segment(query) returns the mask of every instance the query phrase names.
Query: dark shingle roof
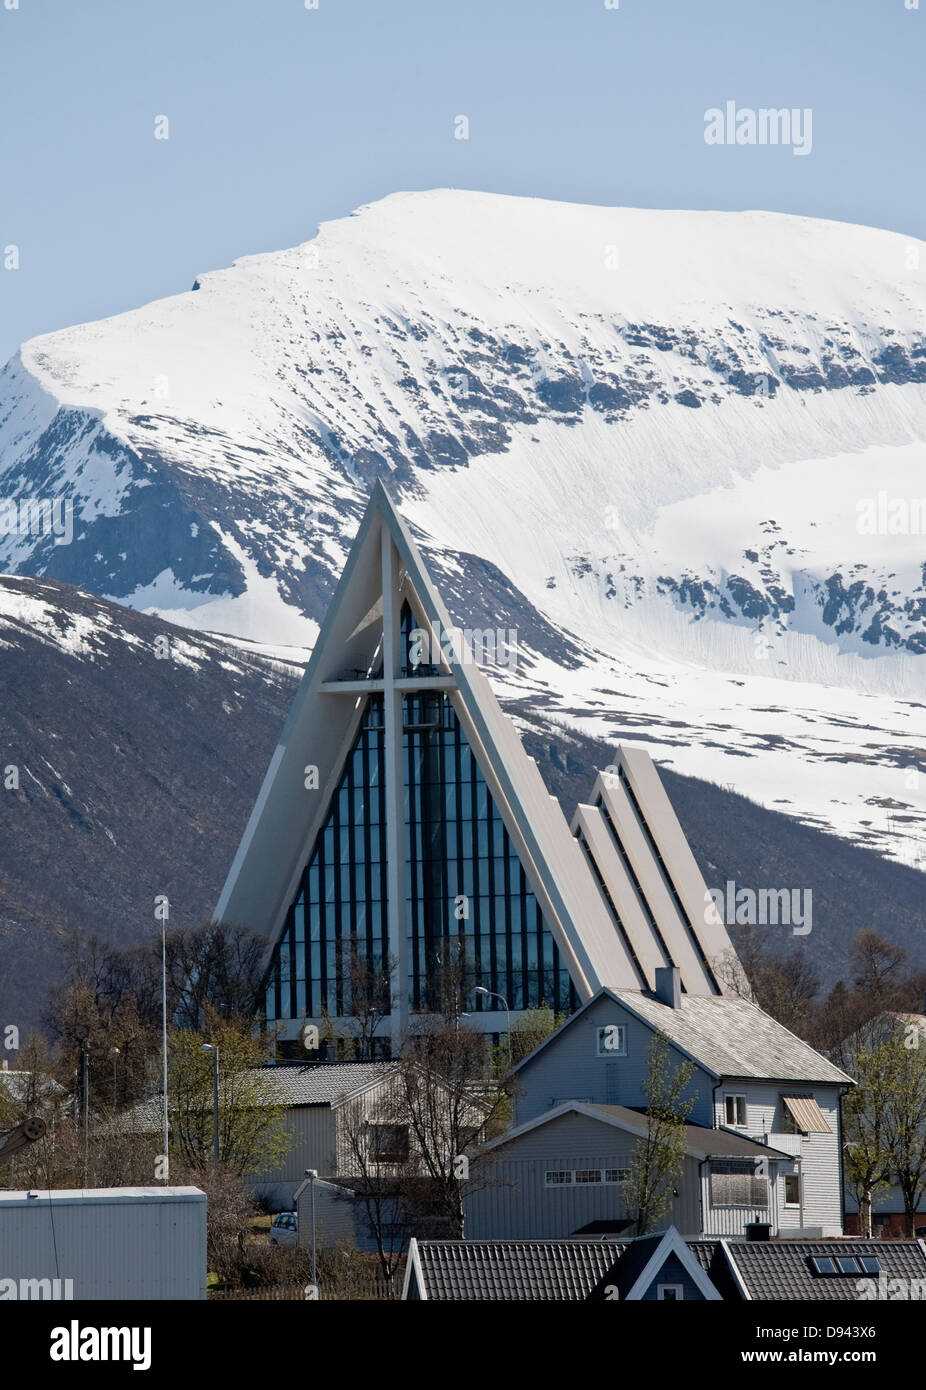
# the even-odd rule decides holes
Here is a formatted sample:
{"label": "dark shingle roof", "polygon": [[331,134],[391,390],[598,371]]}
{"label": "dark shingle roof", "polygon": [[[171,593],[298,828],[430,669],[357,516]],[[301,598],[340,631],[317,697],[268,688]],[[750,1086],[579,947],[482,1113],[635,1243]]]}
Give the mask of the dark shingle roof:
{"label": "dark shingle roof", "polygon": [[416,1244],[428,1299],[456,1301],[585,1301],[597,1287],[616,1280],[614,1269],[629,1244],[622,1240],[578,1240],[446,1241],[424,1241]]}
{"label": "dark shingle roof", "polygon": [[742,1296],[731,1271],[719,1239],[706,1239],[704,1240],[690,1240],[686,1243],[700,1265],[712,1282],[724,1301],[739,1301]]}
{"label": "dark shingle roof", "polygon": [[833,1240],[829,1241],[784,1240],[767,1242],[729,1241],[728,1250],[751,1297],[758,1300],[785,1299],[791,1301],[856,1301],[859,1297],[858,1286],[861,1280],[876,1278],[869,1274],[831,1275],[815,1275],[810,1262],[812,1257],[875,1256],[886,1279],[920,1280],[926,1289],[926,1253],[921,1242],[913,1240]]}
{"label": "dark shingle roof", "polygon": [[[449,1301],[581,1301],[603,1298],[605,1286],[614,1284],[625,1298],[663,1237],[663,1232],[635,1240],[607,1239],[416,1241],[416,1253],[428,1300]],[[859,1282],[878,1277],[863,1273],[848,1275],[815,1275],[810,1257],[875,1256],[886,1281],[903,1278],[908,1297],[917,1297],[910,1284],[916,1279],[926,1291],[926,1246],[920,1241],[823,1240],[787,1240],[760,1242],[728,1239],[725,1246],[750,1297],[755,1300],[820,1301],[857,1301],[860,1297]],[[687,1240],[687,1246],[724,1301],[737,1301],[743,1297],[719,1239]]]}

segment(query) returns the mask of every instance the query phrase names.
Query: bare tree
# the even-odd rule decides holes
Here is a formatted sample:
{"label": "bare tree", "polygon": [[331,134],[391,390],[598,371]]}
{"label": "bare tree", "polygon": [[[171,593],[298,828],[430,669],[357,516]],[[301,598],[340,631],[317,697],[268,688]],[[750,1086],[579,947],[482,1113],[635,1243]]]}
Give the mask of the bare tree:
{"label": "bare tree", "polygon": [[[394,1074],[386,1084],[386,1099],[374,1108],[372,1120],[369,1102],[362,1096],[343,1105],[338,1113],[342,1150],[340,1161],[350,1175],[343,1200],[359,1205],[376,1248],[382,1274],[387,1281],[393,1278],[405,1252],[414,1222],[414,1202],[416,1169],[407,1140],[408,1128],[403,1119],[400,1091]],[[394,1141],[392,1150],[380,1143],[381,1128],[392,1128]]]}
{"label": "bare tree", "polygon": [[852,944],[851,959],[855,974],[853,982],[854,988],[871,999],[872,1003],[882,1008],[886,1008],[896,992],[900,976],[900,968],[906,960],[906,950],[890,943],[874,929],[864,928],[857,933]]}
{"label": "bare tree", "polygon": [[349,939],[349,948],[346,972],[346,981],[349,1010],[354,1020],[356,1045],[360,1059],[371,1057],[376,1029],[390,1013],[397,1000],[393,985],[397,964],[395,957],[389,954],[384,961],[369,954],[363,941],[356,936]]}
{"label": "bare tree", "polygon": [[404,1039],[399,1060],[399,1111],[407,1127],[420,1174],[428,1179],[435,1213],[442,1219],[451,1238],[462,1239],[464,1230],[463,1190],[470,1177],[470,1162],[496,1116],[508,1106],[505,1091],[486,1080],[486,1041],[483,1035],[462,1025],[459,1016],[420,1015],[413,1030]]}

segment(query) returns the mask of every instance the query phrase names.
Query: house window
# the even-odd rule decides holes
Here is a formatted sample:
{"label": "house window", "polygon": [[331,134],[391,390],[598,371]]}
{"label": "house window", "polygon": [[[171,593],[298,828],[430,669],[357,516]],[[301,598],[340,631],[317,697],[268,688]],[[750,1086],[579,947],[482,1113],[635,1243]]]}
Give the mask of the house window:
{"label": "house window", "polygon": [[373,1138],[373,1161],[392,1163],[399,1163],[407,1161],[409,1154],[409,1133],[408,1126],[399,1124],[375,1124],[371,1126]]}
{"label": "house window", "polygon": [[812,1095],[782,1095],[782,1133],[793,1134],[833,1133],[831,1127],[820,1108],[819,1104]]}
{"label": "house window", "polygon": [[560,1187],[573,1184],[573,1172],[570,1170],[548,1170],[545,1174],[545,1184],[549,1187]]}
{"label": "house window", "polygon": [[785,1174],[785,1206],[800,1206],[801,1197],[800,1178],[799,1174],[795,1173]]}
{"label": "house window", "polygon": [[602,1170],[598,1169],[592,1170],[575,1170],[575,1180],[576,1184],[601,1184],[602,1180]]}
{"label": "house window", "polygon": [[629,1168],[609,1168],[604,1170],[604,1181],[606,1185],[619,1185],[629,1181],[630,1172]]}
{"label": "house window", "polygon": [[710,1204],[715,1207],[729,1206],[733,1207],[768,1208],[768,1179],[757,1174],[755,1164],[753,1160],[722,1159],[710,1161]]}
{"label": "house window", "polygon": [[682,1284],[659,1284],[657,1287],[657,1301],[682,1301],[684,1298],[684,1292]]}
{"label": "house window", "polygon": [[724,1098],[725,1116],[725,1124],[732,1127],[745,1127],[747,1123],[746,1098],[744,1094],[726,1094]]}
{"label": "house window", "polygon": [[597,1056],[607,1057],[626,1056],[626,1029],[624,1025],[606,1025],[597,1029]]}

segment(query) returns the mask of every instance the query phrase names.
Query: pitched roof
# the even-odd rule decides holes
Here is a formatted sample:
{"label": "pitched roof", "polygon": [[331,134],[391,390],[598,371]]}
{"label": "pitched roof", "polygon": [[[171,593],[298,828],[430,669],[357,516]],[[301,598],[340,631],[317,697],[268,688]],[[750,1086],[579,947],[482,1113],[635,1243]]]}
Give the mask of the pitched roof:
{"label": "pitched roof", "polygon": [[326,1063],[281,1065],[251,1069],[250,1074],[268,1081],[268,1102],[291,1106],[337,1104],[382,1081],[396,1067],[396,1063],[378,1061],[372,1062]]}
{"label": "pitched roof", "polygon": [[[622,1106],[575,1101],[566,1101],[506,1132],[484,1146],[480,1151],[481,1156],[518,1140],[525,1134],[559,1119],[569,1113],[580,1114],[640,1137],[647,1132],[647,1120],[643,1111]],[[792,1156],[727,1129],[716,1129],[688,1123],[685,1127],[686,1153],[698,1159],[713,1157],[755,1157],[788,1158]]]}
{"label": "pitched roof", "polygon": [[[359,1094],[382,1080],[397,1064],[390,1062],[353,1062],[280,1065],[250,1068],[239,1074],[260,1083],[253,1092],[257,1104],[289,1106],[316,1105],[336,1105]],[[114,1132],[146,1132],[159,1129],[162,1123],[162,1102],[160,1098],[140,1102],[114,1118],[110,1125]]]}
{"label": "pitched roof", "polygon": [[683,1051],[716,1076],[810,1083],[853,1084],[850,1077],[750,1001],[733,995],[721,996],[683,995],[679,1009],[671,1008],[648,992],[614,989],[612,994],[642,1019],[663,1032]]}
{"label": "pitched roof", "polygon": [[[843,1258],[868,1256],[876,1258],[886,1279],[919,1280],[926,1291],[926,1247],[921,1240],[854,1240],[818,1241],[789,1239],[766,1242],[726,1241],[726,1249],[751,1299],[784,1299],[798,1301],[856,1301],[860,1296],[858,1285],[862,1279],[876,1280],[877,1276],[864,1273],[816,1275],[810,1262],[813,1257]],[[907,1282],[907,1297],[912,1296]]]}
{"label": "pitched roof", "polygon": [[[24,1101],[28,1096],[31,1088],[33,1073],[28,1070],[14,1070],[4,1067],[0,1071],[0,1082],[4,1087],[10,1099],[16,1102]],[[64,1097],[67,1089],[51,1076],[45,1074],[40,1077],[37,1088],[38,1093],[44,1098]]]}
{"label": "pitched roof", "polygon": [[[361,716],[364,698],[394,677],[392,641],[382,642],[382,611],[395,628],[402,598],[407,599],[419,623],[439,633],[456,631],[411,535],[381,483],[377,481],[214,913],[217,920],[243,924],[268,938],[267,962],[324,816]],[[638,978],[596,882],[557,802],[548,792],[535,762],[525,751],[514,725],[501,709],[486,676],[465,653],[450,652],[436,681],[449,696],[580,997],[589,997],[607,979],[632,983]],[[320,796],[307,797],[303,776],[308,762],[317,767]],[[386,674],[345,681],[343,671],[372,672],[381,646]],[[383,580],[391,566],[392,584]]]}
{"label": "pitched roof", "polygon": [[427,1299],[461,1301],[585,1301],[596,1288],[615,1281],[615,1268],[629,1242],[597,1239],[576,1239],[556,1241],[419,1241],[411,1240],[406,1281],[406,1297],[412,1270],[417,1273]]}
{"label": "pitched roof", "polygon": [[746,1078],[805,1083],[853,1084],[852,1078],[748,1000],[733,995],[711,996],[682,994],[679,1008],[671,1008],[649,991],[605,987],[583,1005],[512,1069],[512,1075],[531,1065],[544,1050],[555,1045],[557,1039],[600,999],[607,997],[623,1005],[648,1025],[665,1033],[679,1049],[716,1077]]}
{"label": "pitched roof", "polygon": [[[890,1295],[890,1280],[902,1278],[909,1298],[913,1280],[926,1289],[926,1245],[923,1241],[813,1240],[779,1240],[768,1242],[722,1239],[684,1241],[671,1226],[668,1231],[632,1240],[551,1239],[547,1240],[411,1241],[403,1297],[407,1298],[415,1277],[426,1299],[442,1301],[580,1301],[603,1298],[605,1287],[614,1284],[623,1300],[629,1293],[638,1298],[648,1283],[647,1267],[664,1253],[685,1247],[697,1266],[723,1300],[856,1301],[865,1293],[880,1299]],[[810,1262],[812,1257],[875,1257],[884,1276],[879,1287],[876,1274],[816,1275]],[[864,1291],[858,1288],[863,1278],[872,1281]]]}
{"label": "pitched roof", "polygon": [[642,1299],[658,1278],[668,1259],[673,1255],[706,1300],[720,1301],[721,1295],[710,1278],[703,1262],[696,1255],[674,1227],[637,1238],[631,1241],[617,1265],[614,1278],[619,1299],[635,1301]]}

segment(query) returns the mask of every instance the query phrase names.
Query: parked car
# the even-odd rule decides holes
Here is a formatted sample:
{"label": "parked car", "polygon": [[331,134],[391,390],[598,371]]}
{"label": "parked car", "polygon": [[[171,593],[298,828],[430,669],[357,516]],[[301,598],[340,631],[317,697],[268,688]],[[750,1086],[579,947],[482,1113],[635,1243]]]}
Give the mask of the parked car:
{"label": "parked car", "polygon": [[278,1213],[272,1220],[269,1233],[270,1244],[281,1246],[295,1246],[298,1242],[298,1220],[296,1211]]}

